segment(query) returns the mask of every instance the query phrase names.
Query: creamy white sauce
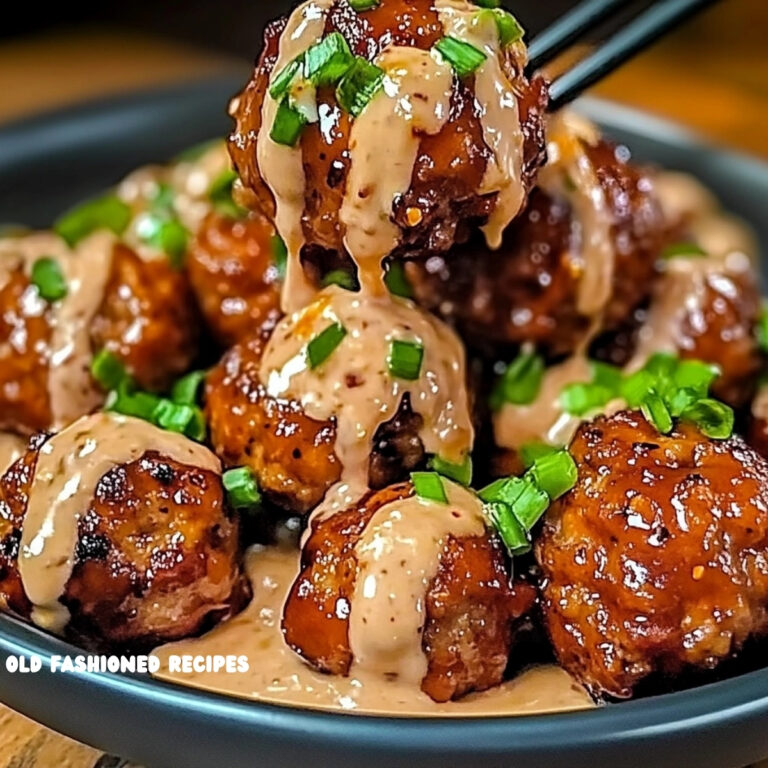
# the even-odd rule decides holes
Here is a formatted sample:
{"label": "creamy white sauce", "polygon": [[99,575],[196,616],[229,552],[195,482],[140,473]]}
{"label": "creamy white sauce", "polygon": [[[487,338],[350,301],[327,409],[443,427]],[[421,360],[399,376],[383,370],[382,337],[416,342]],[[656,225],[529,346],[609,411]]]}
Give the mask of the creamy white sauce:
{"label": "creamy white sauce", "polygon": [[45,352],[48,364],[48,386],[53,427],[58,428],[99,406],[103,399],[103,394],[94,383],[90,374],[91,351],[90,338],[90,326],[103,300],[105,288],[111,271],[115,238],[110,232],[100,231],[81,241],[75,249],[70,249],[58,236],[48,233],[36,233],[17,238],[0,240],[0,285],[5,284],[14,270],[22,269],[29,278],[35,261],[44,257],[52,257],[57,261],[67,284],[68,293],[64,298],[49,305],[32,288],[24,300],[25,313],[41,315],[50,310],[51,335],[49,347]]}
{"label": "creamy white sauce", "polygon": [[486,529],[482,503],[476,495],[455,483],[445,480],[443,484],[448,500],[447,505],[414,496],[385,505],[375,512],[354,548],[358,566],[354,592],[350,601],[349,640],[354,660],[351,672],[353,677],[358,669],[377,673],[382,676],[396,676],[418,688],[427,672],[427,660],[422,648],[422,635],[426,620],[425,594],[438,571],[441,555],[450,536],[465,538],[483,535]]}
{"label": "creamy white sauce", "polygon": [[[501,246],[504,231],[521,210],[525,199],[525,190],[522,176],[524,141],[518,99],[513,85],[509,80],[502,64],[499,34],[495,20],[488,14],[478,14],[477,6],[464,0],[435,0],[435,7],[446,34],[468,43],[486,54],[487,60],[474,72],[476,101],[481,110],[481,123],[485,142],[492,153],[479,193],[483,194],[498,193],[495,208],[483,230],[489,247],[496,249]],[[528,52],[521,41],[515,45],[515,53],[521,69],[525,67]]]}
{"label": "creamy white sauce", "polygon": [[[303,165],[301,145],[290,147],[275,143],[269,136],[280,104],[266,92],[262,110],[262,122],[257,141],[257,157],[260,174],[274,196],[276,208],[275,227],[285,242],[288,253],[285,278],[282,291],[282,309],[287,313],[296,311],[310,302],[316,290],[302,269],[300,255],[305,242],[302,226],[302,218],[304,210],[306,181]],[[294,10],[281,37],[278,56],[273,72],[274,78],[294,59],[323,38],[327,15],[335,0],[309,0]]]}
{"label": "creamy white sauce", "polygon": [[[336,418],[335,452],[343,466],[342,481],[358,488],[366,487],[373,438],[378,427],[395,416],[404,393],[409,393],[412,409],[423,417],[424,425],[420,435],[427,452],[439,454],[450,461],[459,462],[472,447],[474,436],[467,394],[465,356],[463,345],[453,331],[435,317],[406,300],[387,295],[377,298],[332,286],[323,290],[308,307],[282,320],[273,333],[262,357],[260,377],[271,397],[296,400],[309,417],[322,421]],[[389,374],[387,363],[391,340],[415,341],[423,345],[424,357],[419,380],[407,382]],[[347,336],[322,365],[312,371],[307,356],[307,343],[335,322],[347,329]]]}
{"label": "creamy white sauce", "polygon": [[[298,572],[298,552],[255,547],[246,554],[246,569],[254,589],[253,602],[240,615],[224,623],[205,636],[164,646],[154,652],[161,661],[160,677],[171,682],[248,699],[288,706],[394,717],[492,717],[585,709],[594,706],[587,694],[564,670],[554,666],[536,667],[492,690],[468,696],[457,702],[437,704],[410,681],[383,679],[378,673],[357,669],[351,677],[325,675],[309,667],[285,645],[280,626],[284,601]],[[170,672],[169,663],[172,656],[206,656],[242,653],[248,664],[248,672],[228,674],[224,671]]]}
{"label": "creamy white sauce", "polygon": [[382,260],[398,246],[401,230],[391,219],[394,200],[410,188],[422,134],[438,134],[449,118],[454,73],[451,66],[436,54],[415,48],[390,46],[374,62],[386,72],[384,86],[352,126],[349,145],[350,166],[345,195],[340,212],[340,220],[345,227],[345,246],[357,264],[362,288],[378,296],[387,291],[383,283]]}
{"label": "creamy white sauce", "polygon": [[177,434],[162,430],[144,421],[109,413],[98,413],[84,417],[51,438],[40,449],[31,483],[22,534],[18,564],[24,590],[33,606],[32,619],[38,626],[56,633],[62,632],[69,620],[69,612],[60,602],[73,569],[80,517],[87,511],[99,481],[113,467],[137,460],[147,451],[153,450],[177,462],[221,473],[220,462],[208,449]]}

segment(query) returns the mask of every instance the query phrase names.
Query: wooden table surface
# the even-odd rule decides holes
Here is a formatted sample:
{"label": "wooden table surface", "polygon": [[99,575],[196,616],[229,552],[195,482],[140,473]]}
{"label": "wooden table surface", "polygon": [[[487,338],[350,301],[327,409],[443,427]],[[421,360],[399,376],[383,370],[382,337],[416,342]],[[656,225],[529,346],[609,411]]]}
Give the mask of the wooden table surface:
{"label": "wooden table surface", "polygon": [[[726,0],[607,79],[593,91],[598,95],[641,108],[683,123],[720,143],[768,158],[768,59],[765,42],[768,8],[767,0]],[[0,80],[4,85],[0,108],[0,123],[80,100],[161,83],[213,74],[240,62],[221,55],[162,40],[111,29],[82,29],[32,37],[0,44]],[[97,765],[116,765],[91,748],[78,745],[0,707],[0,768],[91,768]]]}

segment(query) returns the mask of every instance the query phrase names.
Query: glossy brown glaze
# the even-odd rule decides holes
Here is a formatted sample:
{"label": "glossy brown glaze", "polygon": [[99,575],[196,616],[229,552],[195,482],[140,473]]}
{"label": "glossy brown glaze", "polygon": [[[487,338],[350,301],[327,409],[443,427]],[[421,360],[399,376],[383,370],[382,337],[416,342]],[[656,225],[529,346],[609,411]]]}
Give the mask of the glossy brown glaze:
{"label": "glossy brown glaze", "polygon": [[[437,702],[455,700],[472,691],[485,690],[500,683],[507,665],[513,637],[512,622],[532,608],[535,590],[524,584],[511,589],[502,553],[495,541],[487,536],[456,538],[448,536],[439,559],[438,571],[427,587],[424,599],[426,622],[423,629],[422,648],[427,660],[427,672],[421,683],[421,689]],[[412,497],[414,488],[407,483],[369,494],[351,508],[315,521],[302,555],[302,570],[290,593],[284,609],[283,628],[287,644],[318,669],[332,674],[347,675],[355,659],[349,634],[349,617],[358,576],[358,558],[355,548],[374,515],[384,507]]]}
{"label": "glossy brown glaze", "polygon": [[[249,593],[239,566],[237,523],[225,505],[220,480],[213,472],[168,460],[151,450],[137,461],[115,467],[101,478],[90,504],[79,519],[74,569],[61,600],[73,615],[67,631],[91,645],[144,647],[158,642],[189,636],[238,610]],[[31,482],[39,450],[46,438],[34,438],[29,451],[11,467],[0,482],[0,606],[26,618],[31,610],[20,579],[17,560]]]}
{"label": "glossy brown glaze", "polygon": [[[411,188],[395,202],[392,215],[401,232],[401,253],[420,256],[426,251],[443,251],[465,238],[467,224],[485,221],[495,204],[495,194],[477,194],[491,154],[483,138],[480,109],[473,95],[471,80],[454,86],[449,120],[437,135],[423,137],[414,170]],[[337,105],[333,91],[321,89],[317,96],[321,122],[306,127],[301,140],[306,182],[306,194],[303,227],[307,245],[339,252],[344,250],[343,229],[338,219],[349,169],[349,140],[352,121]],[[385,0],[366,13],[357,13],[343,0],[335,2],[327,18],[326,33],[341,32],[355,54],[374,60],[387,46],[416,47],[428,51],[443,35],[443,28],[432,0]],[[262,56],[248,85],[235,103],[236,126],[230,141],[230,154],[244,184],[256,205],[271,218],[275,215],[274,199],[261,178],[257,163],[256,142],[261,126],[263,98],[277,57],[280,38],[285,28],[285,19],[268,26]],[[505,63],[508,76],[515,83],[520,102],[520,115],[525,142],[523,176],[525,188],[529,190],[544,158],[543,116],[547,98],[545,83],[538,79],[529,84],[520,74],[520,64],[510,55]],[[416,222],[413,210],[420,212]]]}
{"label": "glossy brown glaze", "polygon": [[737,437],[721,442],[708,440],[692,425],[680,424],[670,436],[662,436],[637,413],[622,412],[610,418],[603,417],[581,427],[570,449],[579,467],[579,484],[551,508],[536,548],[543,574],[543,611],[553,646],[562,665],[595,693],[627,698],[640,681],[655,672],[674,676],[687,667],[712,668],[738,651],[750,635],[764,633],[768,627],[768,463]]}
{"label": "glossy brown glaze", "polygon": [[106,348],[120,359],[141,387],[162,391],[189,368],[197,352],[198,322],[191,293],[186,278],[165,259],[144,260],[125,245],[117,244],[114,249],[112,270],[101,306],[93,322],[91,337],[94,352]]}
{"label": "glossy brown glaze", "polygon": [[[489,251],[478,239],[446,256],[433,256],[423,264],[411,263],[407,269],[418,301],[456,323],[464,335],[477,346],[533,342],[555,355],[571,353],[584,339],[593,319],[578,312],[578,295],[581,273],[574,256],[574,220],[568,202],[538,189],[531,194],[528,207],[509,228],[500,252]],[[595,146],[581,142],[593,166],[613,219],[611,237],[616,260],[611,295],[600,323],[603,328],[616,328],[650,295],[655,279],[655,262],[668,235],[647,175],[608,142],[602,140]]]}
{"label": "glossy brown glaze", "polygon": [[191,246],[187,261],[187,271],[192,288],[208,328],[218,342],[228,347],[252,334],[254,329],[280,317],[279,273],[274,261],[273,246],[274,229],[264,216],[254,214],[244,219],[236,219],[213,212],[206,217]]}

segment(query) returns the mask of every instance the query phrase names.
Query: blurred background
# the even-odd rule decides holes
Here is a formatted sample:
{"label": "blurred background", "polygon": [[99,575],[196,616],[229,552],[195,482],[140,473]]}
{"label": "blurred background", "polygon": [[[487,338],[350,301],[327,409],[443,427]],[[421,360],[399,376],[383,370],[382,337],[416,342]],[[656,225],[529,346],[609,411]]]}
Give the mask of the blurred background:
{"label": "blurred background", "polygon": [[[203,77],[229,69],[241,70],[245,79],[248,67],[259,51],[263,23],[290,8],[290,0],[263,1],[257,0],[133,0],[129,3],[82,2],[53,4],[15,3],[13,18],[6,14],[0,29],[0,81],[4,95],[0,101],[0,123],[71,102],[151,85]],[[768,26],[768,0],[722,0],[700,17],[632,62],[596,88],[595,93],[684,122],[716,141],[768,157],[768,139],[762,126],[768,123],[768,57],[765,53],[765,31]],[[532,35],[573,4],[572,0],[507,0],[507,4]],[[634,0],[627,0],[627,12],[631,11]]]}

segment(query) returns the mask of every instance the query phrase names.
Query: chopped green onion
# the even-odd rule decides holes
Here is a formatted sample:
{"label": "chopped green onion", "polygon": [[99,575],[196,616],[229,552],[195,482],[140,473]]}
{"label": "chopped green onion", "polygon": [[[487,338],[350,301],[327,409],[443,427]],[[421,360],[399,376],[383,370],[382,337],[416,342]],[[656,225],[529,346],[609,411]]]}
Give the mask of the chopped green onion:
{"label": "chopped green onion", "polygon": [[481,8],[490,9],[497,9],[500,5],[500,0],[475,0],[475,4]]}
{"label": "chopped green onion", "polygon": [[91,375],[105,392],[113,391],[127,376],[125,368],[121,360],[109,350],[105,348],[99,351],[94,357],[91,362]]}
{"label": "chopped green onion", "polygon": [[254,508],[260,505],[262,498],[258,483],[254,473],[248,466],[228,470],[222,474],[222,484],[227,493],[230,508],[237,510]]}
{"label": "chopped green onion", "polygon": [[661,434],[668,434],[672,431],[673,425],[672,417],[663,399],[655,392],[649,392],[640,405],[641,412],[648,422],[652,424]]}
{"label": "chopped green onion", "polygon": [[345,38],[338,32],[333,32],[307,50],[304,57],[304,76],[318,87],[333,85],[339,82],[355,63],[355,59]]}
{"label": "chopped green onion", "polygon": [[470,44],[455,38],[448,36],[438,41],[434,47],[453,68],[457,75],[461,78],[466,77],[475,72],[487,59],[487,54]]}
{"label": "chopped green onion", "polygon": [[370,10],[379,6],[381,1],[382,0],[348,0],[350,5],[355,11],[360,12]]}
{"label": "chopped green onion", "polygon": [[81,204],[58,219],[54,224],[54,230],[72,247],[89,235],[98,230],[105,229],[112,231],[115,235],[121,235],[127,227],[131,219],[132,214],[129,206],[114,195],[107,195]]}
{"label": "chopped green onion", "polygon": [[385,76],[385,71],[361,57],[356,57],[354,63],[338,85],[336,92],[337,101],[342,108],[356,118],[360,116],[370,102],[382,88]]}
{"label": "chopped green onion", "polygon": [[278,108],[274,123],[271,130],[270,137],[275,143],[286,146],[293,147],[296,145],[307,123],[306,118],[297,110],[290,106],[287,96],[283,100]]}
{"label": "chopped green onion", "polygon": [[311,369],[315,369],[326,361],[343,340],[347,333],[346,329],[339,323],[335,323],[327,328],[311,340],[307,347],[307,353]]}
{"label": "chopped green onion", "polygon": [[498,410],[506,403],[525,405],[532,403],[536,398],[540,390],[544,371],[544,361],[542,357],[533,353],[522,353],[507,367],[495,385],[491,398],[491,405],[494,410]]}
{"label": "chopped green onion", "polygon": [[176,381],[171,390],[171,399],[175,404],[195,405],[198,403],[199,391],[208,371],[198,370],[187,374]]}
{"label": "chopped green onion", "polygon": [[679,364],[673,374],[674,383],[678,388],[691,390],[703,398],[707,396],[711,386],[721,373],[717,366],[697,360],[683,360]]}
{"label": "chopped green onion", "polygon": [[732,436],[734,425],[734,412],[730,407],[713,399],[701,399],[684,410],[681,415],[682,419],[693,423],[708,437],[719,440],[727,439]]}
{"label": "chopped green onion", "polygon": [[631,409],[639,407],[649,393],[654,389],[656,382],[655,377],[647,370],[641,369],[624,380],[621,387],[621,395]]}
{"label": "chopped green onion", "polygon": [[414,487],[416,493],[420,498],[431,501],[447,504],[448,500],[441,476],[435,472],[415,472],[411,474],[411,481]]}
{"label": "chopped green onion", "polygon": [[468,455],[461,464],[453,463],[442,458],[438,455],[433,455],[428,462],[428,468],[443,476],[453,480],[467,487],[471,485],[473,473],[473,466],[472,457]]}
{"label": "chopped green onion", "polygon": [[234,182],[238,179],[237,173],[231,169],[225,169],[211,184],[208,194],[209,198],[218,212],[233,219],[243,218],[247,212],[235,203],[232,195]]}
{"label": "chopped green onion", "polygon": [[526,469],[530,469],[534,464],[536,460],[557,453],[560,449],[551,445],[539,442],[531,442],[523,445],[520,450],[520,455],[523,465]]}
{"label": "chopped green onion", "polygon": [[659,352],[652,355],[648,360],[644,366],[644,370],[652,374],[656,377],[669,379],[673,376],[679,364],[679,360],[676,355],[664,352]]}
{"label": "chopped green onion", "polygon": [[592,361],[590,363],[593,376],[593,382],[598,385],[610,390],[617,396],[619,395],[623,376],[621,369],[615,366],[599,361]]}
{"label": "chopped green onion", "polygon": [[502,502],[486,502],[485,509],[489,519],[498,532],[511,557],[521,556],[531,551],[532,547],[529,535],[517,519],[512,510],[508,505]]}
{"label": "chopped green onion", "polygon": [[180,434],[187,435],[190,430],[196,431],[196,413],[197,409],[193,406],[175,403],[172,401],[164,398],[159,400],[152,415],[152,421],[158,426],[166,430]]}
{"label": "chopped green onion", "polygon": [[168,256],[171,263],[175,268],[179,268],[183,265],[183,261],[187,248],[189,232],[179,220],[175,218],[167,219],[164,214],[152,213],[147,213],[142,218],[137,228],[138,235],[145,242],[161,250]]}
{"label": "chopped green onion", "polygon": [[286,95],[292,83],[301,70],[303,65],[303,57],[299,56],[284,67],[275,77],[269,87],[269,95],[276,101],[281,101]]}
{"label": "chopped green onion", "polygon": [[358,291],[359,285],[354,274],[345,269],[336,269],[327,273],[322,280],[322,286],[327,287],[331,285],[337,285],[349,291]]}
{"label": "chopped green onion", "polygon": [[142,419],[150,422],[161,399],[158,396],[135,389],[135,385],[131,379],[126,376],[110,394],[105,407],[110,411]]}
{"label": "chopped green onion", "polygon": [[494,502],[499,501],[512,506],[522,493],[525,483],[524,478],[514,477],[506,477],[495,481],[488,486],[481,490],[478,494],[481,499],[486,502]]}
{"label": "chopped green onion", "polygon": [[421,343],[401,340],[391,340],[387,362],[389,371],[394,377],[413,382],[419,378],[424,357],[424,348]]}
{"label": "chopped green onion", "polygon": [[68,286],[58,262],[52,257],[41,257],[34,262],[31,272],[31,282],[35,285],[40,296],[46,301],[52,303],[62,299],[68,294]]}
{"label": "chopped green onion", "polygon": [[388,289],[393,295],[408,299],[412,299],[414,296],[413,288],[405,272],[404,265],[399,261],[392,261],[388,265],[384,280]]}
{"label": "chopped green onion", "polygon": [[164,213],[169,216],[175,215],[174,207],[175,191],[169,184],[163,183],[159,183],[151,201],[153,210]]}
{"label": "chopped green onion", "polygon": [[521,492],[512,506],[513,513],[525,530],[530,531],[538,522],[550,506],[551,500],[546,491],[540,488],[532,477],[526,476],[522,481]]}
{"label": "chopped green onion", "polygon": [[690,258],[698,258],[708,256],[707,252],[703,249],[698,244],[685,242],[670,245],[662,251],[662,258],[669,259],[681,257]]}
{"label": "chopped green onion", "polygon": [[560,395],[560,405],[564,412],[576,416],[583,416],[589,413],[600,409],[613,399],[616,395],[613,389],[596,383],[577,383],[565,386]]}
{"label": "chopped green onion", "polygon": [[535,460],[531,468],[531,475],[539,488],[545,491],[552,500],[556,500],[573,488],[578,479],[578,472],[576,464],[568,451],[562,450],[541,456]]}
{"label": "chopped green onion", "polygon": [[271,244],[273,259],[278,271],[280,278],[284,280],[288,256],[287,247],[280,235],[276,234],[271,237]]}
{"label": "chopped green onion", "polygon": [[500,45],[505,48],[524,37],[525,31],[514,16],[508,12],[498,7],[488,7],[487,9],[479,12],[477,18],[479,22],[484,22],[485,18],[490,14],[497,27]]}

